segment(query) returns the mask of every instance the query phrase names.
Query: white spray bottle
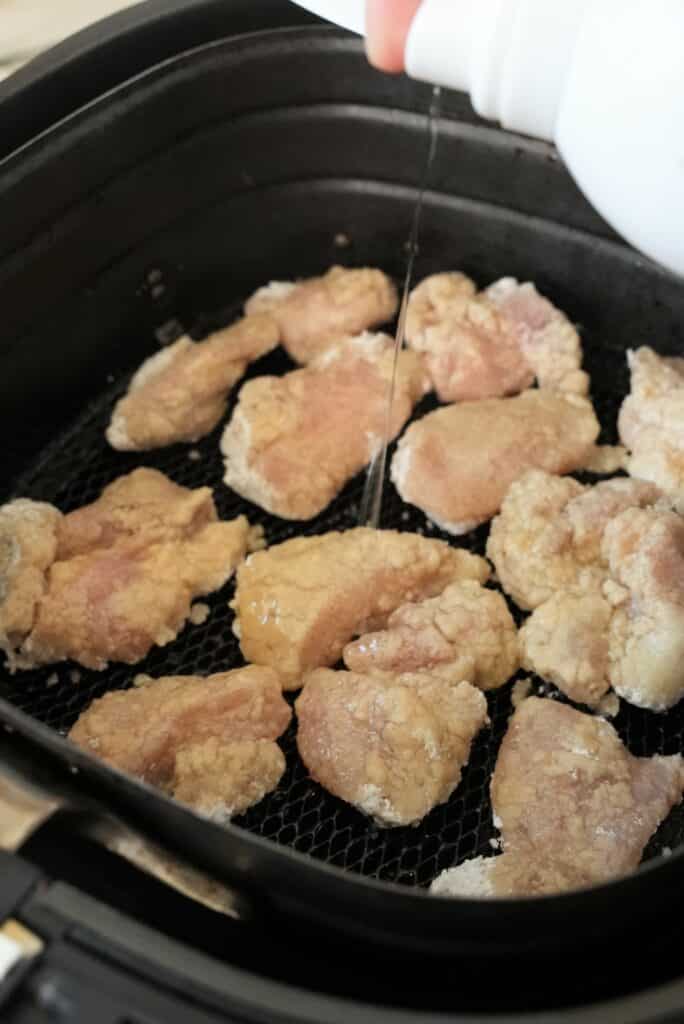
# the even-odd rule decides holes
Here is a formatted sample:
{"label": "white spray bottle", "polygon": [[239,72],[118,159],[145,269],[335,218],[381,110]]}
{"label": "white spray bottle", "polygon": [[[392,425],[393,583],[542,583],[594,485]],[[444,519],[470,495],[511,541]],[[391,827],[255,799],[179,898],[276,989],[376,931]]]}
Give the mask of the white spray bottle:
{"label": "white spray bottle", "polygon": [[[417,79],[467,92],[478,115],[500,122],[504,128],[555,142],[572,176],[603,217],[635,247],[674,272],[684,276],[684,0],[423,0],[412,24],[405,49],[406,73]],[[364,34],[365,0],[296,0],[303,7],[350,30]]]}

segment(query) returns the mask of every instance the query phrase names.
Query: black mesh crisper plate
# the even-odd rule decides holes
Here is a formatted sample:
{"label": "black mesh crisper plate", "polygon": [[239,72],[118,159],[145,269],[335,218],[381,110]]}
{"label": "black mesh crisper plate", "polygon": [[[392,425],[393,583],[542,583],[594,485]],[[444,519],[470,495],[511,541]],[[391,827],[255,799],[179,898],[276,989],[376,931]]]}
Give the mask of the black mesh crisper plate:
{"label": "black mesh crisper plate", "polygon": [[[376,878],[407,884],[427,885],[440,871],[476,854],[491,853],[496,833],[491,822],[489,779],[511,710],[511,683],[488,698],[491,726],[478,737],[460,786],[447,804],[434,810],[418,827],[383,830],[310,780],[296,752],[294,722],[281,741],[287,756],[287,771],[278,789],[236,822],[241,827],[329,863]],[[307,525],[290,524],[267,514],[236,496],[223,485],[219,443],[222,427],[196,446],[178,446],[143,455],[125,455],[110,450],[103,436],[113,403],[126,385],[122,380],[97,397],[68,432],[55,440],[21,478],[16,494],[54,503],[65,513],[95,499],[108,482],[142,464],[155,467],[186,487],[213,486],[220,515],[227,519],[246,512],[251,522],[263,524],[268,544],[276,544],[298,533],[309,534],[355,526],[363,483],[362,476],[350,483],[323,515]],[[228,606],[232,593],[232,585],[207,600],[212,612],[204,625],[188,627],[171,646],[155,650],[136,667],[115,666],[100,674],[65,664],[36,671],[0,676],[0,694],[31,716],[64,734],[92,700],[110,690],[127,688],[136,674],[207,674],[240,666],[244,662],[231,630],[232,614]],[[617,411],[629,385],[624,353],[619,343],[599,342],[585,334],[586,366],[592,375],[594,399],[606,442],[614,442]],[[684,706],[660,716],[623,705],[614,724],[632,752],[637,755],[670,754],[682,750]],[[449,540],[417,510],[404,504],[388,483],[381,525]],[[684,835],[684,813],[676,809],[648,846],[647,856],[670,851]],[[253,366],[249,374],[280,373],[291,367],[286,357],[277,351]],[[475,552],[484,554],[486,527],[459,541]],[[434,399],[427,399],[415,413],[418,417],[434,405]],[[537,692],[559,695],[537,680]]]}

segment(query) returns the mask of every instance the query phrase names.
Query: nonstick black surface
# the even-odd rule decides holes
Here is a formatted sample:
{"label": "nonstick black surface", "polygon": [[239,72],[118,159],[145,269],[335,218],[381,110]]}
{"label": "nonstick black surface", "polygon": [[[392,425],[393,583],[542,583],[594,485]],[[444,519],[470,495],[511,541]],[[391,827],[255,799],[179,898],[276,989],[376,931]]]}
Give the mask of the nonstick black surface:
{"label": "nonstick black surface", "polygon": [[[295,720],[282,741],[287,757],[287,771],[277,790],[235,822],[241,827],[339,867],[387,881],[427,886],[440,871],[474,855],[491,853],[497,832],[492,826],[488,787],[491,773],[511,709],[511,684],[488,696],[491,726],[478,737],[461,783],[447,804],[435,809],[418,827],[380,830],[368,818],[326,792],[309,778],[297,754]],[[51,502],[66,512],[95,499],[106,484],[139,465],[153,466],[187,487],[212,486],[222,519],[242,514],[263,525],[269,546],[299,534],[312,534],[356,526],[364,475],[351,482],[324,513],[308,524],[294,524],[275,518],[241,499],[223,484],[219,442],[223,425],[196,446],[180,445],[152,453],[125,455],[110,450],[103,435],[113,404],[125,386],[125,377],[94,398],[80,418],[45,450],[16,484],[16,494]],[[89,703],[107,691],[129,687],[136,673],[205,675],[245,664],[231,628],[233,614],[228,605],[233,593],[231,585],[207,600],[212,612],[204,625],[187,627],[173,644],[154,651],[136,667],[114,666],[99,674],[68,663],[2,678],[0,694],[45,724],[65,734]],[[603,442],[616,442],[615,424],[619,405],[629,386],[623,352],[617,354],[611,342],[585,331],[586,364],[592,375],[594,402],[603,427]],[[615,725],[628,747],[636,755],[671,754],[682,750],[684,710],[681,705],[664,716],[641,711],[622,703]],[[460,543],[483,555],[489,527],[483,527],[458,542],[437,530],[420,511],[403,503],[389,481],[385,491],[382,525]],[[669,852],[684,839],[684,812],[677,808],[651,841],[646,857]],[[253,366],[249,375],[285,372],[293,366],[280,349]],[[561,700],[555,689],[536,679],[536,691]],[[435,397],[428,397],[415,412],[415,419],[436,406]]]}

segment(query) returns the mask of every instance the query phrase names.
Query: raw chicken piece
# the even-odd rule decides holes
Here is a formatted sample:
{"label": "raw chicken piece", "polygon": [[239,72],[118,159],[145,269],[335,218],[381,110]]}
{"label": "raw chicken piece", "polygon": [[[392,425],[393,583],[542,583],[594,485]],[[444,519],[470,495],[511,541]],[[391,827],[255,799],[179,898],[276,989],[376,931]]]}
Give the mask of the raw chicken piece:
{"label": "raw chicken piece", "polygon": [[624,590],[624,601],[617,601],[610,628],[610,678],[616,692],[632,704],[655,711],[667,710],[684,697],[684,520],[674,512],[656,509],[629,509],[609,523],[604,533],[603,550],[613,578]]}
{"label": "raw chicken piece", "polygon": [[564,314],[557,309],[539,293],[532,283],[520,284],[515,278],[505,278],[493,284],[483,295],[514,327],[522,353],[538,382],[540,388],[582,395],[587,395],[589,391],[589,376],[581,370],[583,356],[581,342],[577,331]]}
{"label": "raw chicken piece", "polygon": [[[346,483],[370,461],[386,429],[387,396],[393,370],[394,342],[389,336],[365,334],[336,344],[307,367],[279,377],[261,377],[248,382],[240,392],[239,401],[220,445],[226,460],[225,483],[235,491],[275,515],[294,520],[308,520],[322,511]],[[429,381],[417,355],[403,350],[397,363],[390,435],[394,439],[410,417],[414,404],[429,390]]]}
{"label": "raw chicken piece", "polygon": [[493,520],[486,552],[494,564],[501,585],[522,609],[536,608],[558,591],[576,588],[587,590],[599,586],[606,576],[607,566],[601,554],[601,542],[604,529],[610,520],[627,508],[654,504],[661,496],[658,488],[645,482],[622,479],[604,481],[592,488],[584,487],[574,480],[561,478],[539,470],[529,470],[512,484],[502,504],[500,515]]}
{"label": "raw chicken piece", "polygon": [[106,486],[97,500],[62,517],[59,523],[57,560],[62,561],[97,550],[101,551],[123,543],[128,550],[140,550],[158,542],[178,542],[193,536],[202,527],[216,520],[216,512],[210,488],[206,487],[191,490],[177,484],[159,471],[144,467],[135,470]]}
{"label": "raw chicken piece", "polygon": [[621,439],[631,453],[628,463],[628,471],[632,476],[653,481],[680,503],[684,503],[684,359],[662,357],[649,348],[643,347],[635,351],[629,351],[628,357],[632,378],[631,393],[622,406],[618,424]]}
{"label": "raw chicken piece", "polygon": [[70,658],[89,668],[104,669],[110,660],[134,663],[144,657],[155,644],[164,645],[174,639],[190,615],[193,599],[219,589],[230,577],[250,546],[250,526],[243,516],[231,522],[219,522],[209,488],[193,491],[177,486],[156,471],[140,469],[109,486],[98,501],[63,518],[53,509],[56,538],[50,550],[55,560],[41,568],[42,579],[34,587],[32,611],[7,645],[13,664],[24,669]]}
{"label": "raw chicken piece", "polygon": [[61,515],[54,506],[25,499],[19,499],[0,507],[0,649],[5,651],[12,666],[14,653],[33,626],[37,605],[46,590],[46,573],[55,558],[57,547],[57,538]]}
{"label": "raw chicken piece", "polygon": [[465,681],[455,686],[443,681],[417,675],[365,676],[320,669],[309,676],[295,706],[298,722],[297,742],[300,755],[311,776],[333,794],[350,803],[385,827],[416,824],[437,805],[447,801],[460,781],[462,769],[468,761],[472,740],[487,721],[487,705],[483,694]]}
{"label": "raw chicken piece", "polygon": [[249,314],[268,313],[275,319],[281,332],[282,343],[292,358],[299,363],[307,363],[318,356],[337,341],[378,326],[392,319],[398,308],[397,292],[391,280],[381,270],[366,268],[349,270],[335,265],[324,275],[296,283],[274,282],[256,292],[245,305],[245,312]]}
{"label": "raw chicken piece", "polygon": [[264,315],[245,318],[197,343],[185,337],[147,359],[133,377],[126,396],[116,404],[106,436],[112,447],[124,451],[143,451],[181,442],[193,442],[211,432],[225,414],[230,390],[244,374],[248,364],[276,347],[281,336],[274,318]]}
{"label": "raw chicken piece", "polygon": [[574,701],[596,708],[611,686],[609,675],[609,631],[613,609],[608,601],[598,589],[590,592],[573,592],[559,591],[537,609],[520,630],[519,636],[522,667],[551,682]]}
{"label": "raw chicken piece", "polygon": [[491,785],[493,812],[502,834],[503,856],[486,859],[480,857],[444,872],[432,885],[433,894],[451,896],[506,897],[536,896],[600,884],[634,870],[652,833],[681,799],[684,782],[682,757],[635,758],[627,751],[611,724],[552,701],[529,697],[516,710],[501,747]]}
{"label": "raw chicken piece", "polygon": [[408,533],[359,528],[310,537],[300,537],[251,555],[238,570],[235,601],[236,621],[234,628],[246,660],[276,668],[288,689],[297,689],[310,669],[333,665],[340,657],[344,647],[355,635],[385,626],[390,614],[402,604],[441,593],[451,583],[469,578],[484,583],[490,573],[485,560],[439,541]]}
{"label": "raw chicken piece", "polygon": [[414,604],[405,604],[392,613],[384,631],[367,634],[344,648],[343,656],[347,668],[358,675],[382,671],[392,673],[416,672],[452,682],[467,680],[484,691],[501,686],[516,672],[519,664],[516,627],[503,597],[472,580],[450,585],[440,596]]}
{"label": "raw chicken piece", "polygon": [[475,297],[475,285],[464,274],[436,274],[424,280],[411,294],[407,315],[406,339],[411,348],[422,354],[440,400],[446,402],[497,397],[518,393],[533,384],[534,375],[522,351],[515,326],[508,318],[499,314],[492,303],[481,297]]}
{"label": "raw chicken piece", "polygon": [[498,511],[510,485],[529,469],[534,467],[557,473],[568,473],[582,466],[598,435],[600,428],[590,402],[582,397],[535,390],[510,399],[492,399],[449,406],[429,414],[409,427],[400,442],[391,467],[392,480],[404,500],[420,508],[443,529],[453,534],[461,534],[488,520]]}
{"label": "raw chicken piece", "polygon": [[81,715],[68,736],[73,742],[119,769],[162,788],[204,814],[222,819],[241,812],[276,786],[284,769],[284,758],[275,741],[288,726],[292,711],[284,700],[277,674],[270,669],[251,666],[207,677],[182,676],[153,679],[140,688],[104,694]]}
{"label": "raw chicken piece", "polygon": [[174,798],[192,807],[197,813],[216,821],[225,821],[244,812],[277,787],[286,767],[285,757],[277,743],[269,740],[245,740],[226,743],[222,738],[210,737],[209,739],[180,748],[176,756],[173,776],[170,785],[170,790]]}

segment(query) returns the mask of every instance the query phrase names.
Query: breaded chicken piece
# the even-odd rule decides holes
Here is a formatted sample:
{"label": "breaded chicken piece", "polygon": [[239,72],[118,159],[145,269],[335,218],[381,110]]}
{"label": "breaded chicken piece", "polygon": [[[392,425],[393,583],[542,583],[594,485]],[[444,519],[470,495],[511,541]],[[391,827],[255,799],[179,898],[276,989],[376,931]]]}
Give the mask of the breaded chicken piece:
{"label": "breaded chicken piece", "polygon": [[299,537],[251,555],[238,569],[236,595],[233,604],[236,614],[235,631],[246,661],[275,667],[288,689],[297,689],[310,669],[334,665],[353,636],[385,627],[390,614],[404,603],[439,594],[451,583],[469,578],[484,583],[490,571],[485,560],[441,542],[409,533],[358,528],[311,537]]}
{"label": "breaded chicken piece", "polygon": [[477,296],[473,281],[457,272],[428,277],[412,292],[407,317],[407,340],[410,346],[422,353],[440,399],[446,402],[502,397],[518,393],[530,387],[536,377],[541,388],[583,395],[588,395],[589,377],[581,370],[583,354],[579,335],[567,318],[539,293],[532,283],[520,284],[514,278],[504,278]]}
{"label": "breaded chicken piece", "polygon": [[244,516],[230,522],[219,522],[209,488],[191,491],[178,486],[156,471],[141,469],[107,487],[99,500],[62,518],[54,509],[54,542],[50,550],[55,561],[41,569],[41,584],[35,583],[31,616],[25,616],[21,631],[14,627],[11,647],[17,667],[28,668],[70,658],[89,668],[104,669],[109,661],[137,662],[154,646],[172,642],[189,617],[193,599],[219,589],[229,579],[249,547],[251,530]]}
{"label": "breaded chicken piece", "polygon": [[144,451],[180,442],[194,442],[211,432],[225,414],[230,390],[246,371],[248,364],[275,348],[280,341],[280,332],[274,319],[265,314],[245,318],[197,343],[185,336],[147,359],[132,378],[127,394],[116,403],[106,435],[111,447],[124,451]]}
{"label": "breaded chicken piece", "polygon": [[416,672],[453,682],[466,680],[482,690],[489,690],[503,685],[517,670],[519,665],[516,627],[505,601],[501,595],[472,580],[449,585],[440,596],[417,603],[401,605],[389,618],[385,630],[366,634],[344,648],[343,657],[348,670],[358,674],[385,672],[396,674]]}
{"label": "breaded chicken piece", "polygon": [[270,669],[250,666],[207,677],[184,676],[155,678],[142,687],[105,694],[82,713],[68,736],[72,741],[90,753],[94,753],[114,767],[161,788],[208,816],[225,819],[246,809],[276,786],[284,770],[284,756],[274,741],[286,730],[291,718],[291,710],[283,698],[278,675]]}
{"label": "breaded chicken piece", "polygon": [[[322,511],[348,481],[370,461],[386,430],[388,388],[393,374],[394,343],[390,336],[365,334],[336,344],[308,366],[280,377],[264,376],[248,382],[240,391],[239,401],[220,443],[226,463],[225,483],[233,490],[271,513],[290,520],[308,520]],[[389,435],[395,438],[409,418],[416,402],[429,390],[429,380],[416,353],[402,351],[398,359]]]}
{"label": "breaded chicken piece", "polygon": [[445,872],[432,884],[432,894],[450,896],[507,897],[538,896],[599,884],[636,870],[649,838],[681,797],[684,786],[684,766],[681,756],[636,758],[626,750],[612,726],[599,718],[583,714],[557,702],[530,697],[519,706],[504,738],[490,787],[495,821],[502,832],[503,856],[488,859],[480,857]]}
{"label": "breaded chicken piece", "polygon": [[211,489],[206,487],[191,490],[177,484],[162,473],[154,469],[141,467],[117,479],[105,487],[97,500],[76,510],[61,518],[59,523],[57,560],[65,560],[97,550],[103,550],[123,543],[128,550],[141,550],[154,543],[182,541],[190,537],[207,524],[217,520]]}
{"label": "breaded chicken piece", "polygon": [[629,509],[608,524],[603,537],[603,553],[615,582],[623,589],[624,600],[617,596],[610,631],[610,678],[616,692],[632,704],[655,711],[665,711],[684,697],[684,520],[674,512],[660,509]]}
{"label": "breaded chicken piece", "polygon": [[472,741],[487,720],[487,703],[482,693],[465,682],[455,685],[420,675],[364,676],[321,669],[309,675],[295,706],[298,722],[297,745],[309,774],[327,790],[372,817],[378,825],[388,827],[416,824],[437,805],[447,801],[460,781],[462,770],[468,760]]}
{"label": "breaded chicken piece", "polygon": [[14,653],[33,626],[37,606],[46,590],[46,574],[56,555],[61,513],[51,505],[24,499],[18,499],[0,507],[0,650],[5,651],[12,666]]}
{"label": "breaded chicken piece", "polygon": [[219,822],[229,820],[259,802],[278,786],[286,767],[285,758],[278,744],[270,740],[245,740],[226,743],[221,737],[213,737],[180,748],[176,756],[170,791],[174,798],[190,806],[198,813]]}
{"label": "breaded chicken piece", "polygon": [[611,688],[609,658],[609,633],[613,610],[608,601],[597,588],[588,592],[560,590],[536,609],[520,630],[519,637],[522,667],[551,682],[574,701],[598,708],[602,699]]}
{"label": "breaded chicken piece", "polygon": [[356,335],[385,323],[393,318],[398,308],[398,296],[393,282],[380,270],[367,268],[353,269],[334,266],[322,276],[294,283],[274,282],[256,292],[245,305],[246,315],[269,314],[276,320],[281,333],[282,344],[294,361],[304,365],[317,357],[333,344],[347,337]]}
{"label": "breaded chicken piece", "polygon": [[514,323],[507,317],[500,314],[493,303],[482,297],[476,297],[476,288],[471,280],[459,273],[444,273],[428,277],[413,290],[408,304],[406,334],[408,345],[422,355],[438,396],[442,402],[467,401],[509,395],[525,390],[533,383],[534,375],[523,353]]}
{"label": "breaded chicken piece", "polygon": [[580,396],[533,390],[511,399],[492,399],[449,406],[431,413],[409,427],[400,442],[391,467],[392,479],[401,497],[421,509],[444,530],[455,535],[465,533],[497,513],[511,484],[529,469],[534,467],[555,473],[568,473],[582,466],[601,429],[591,403]]}
{"label": "breaded chicken piece", "polygon": [[658,488],[645,482],[623,479],[604,481],[589,489],[572,479],[566,479],[535,469],[522,474],[510,487],[502,504],[500,515],[493,520],[487,547],[487,555],[494,564],[500,584],[522,609],[535,609],[558,591],[578,588],[586,590],[598,587],[606,576],[607,566],[601,552],[603,531],[610,520],[627,508],[652,505],[662,496]]}
{"label": "breaded chicken piece", "polygon": [[684,359],[662,357],[647,346],[628,353],[632,381],[630,394],[623,404],[618,423],[621,440],[631,453],[628,463],[628,471],[632,476],[652,481],[677,500],[680,505],[684,502]]}
{"label": "breaded chicken piece", "polygon": [[582,369],[583,353],[579,334],[567,317],[540,294],[532,283],[520,284],[515,278],[504,278],[489,287],[483,295],[514,326],[522,353],[537,380],[539,388],[587,396],[589,390],[589,377]]}

